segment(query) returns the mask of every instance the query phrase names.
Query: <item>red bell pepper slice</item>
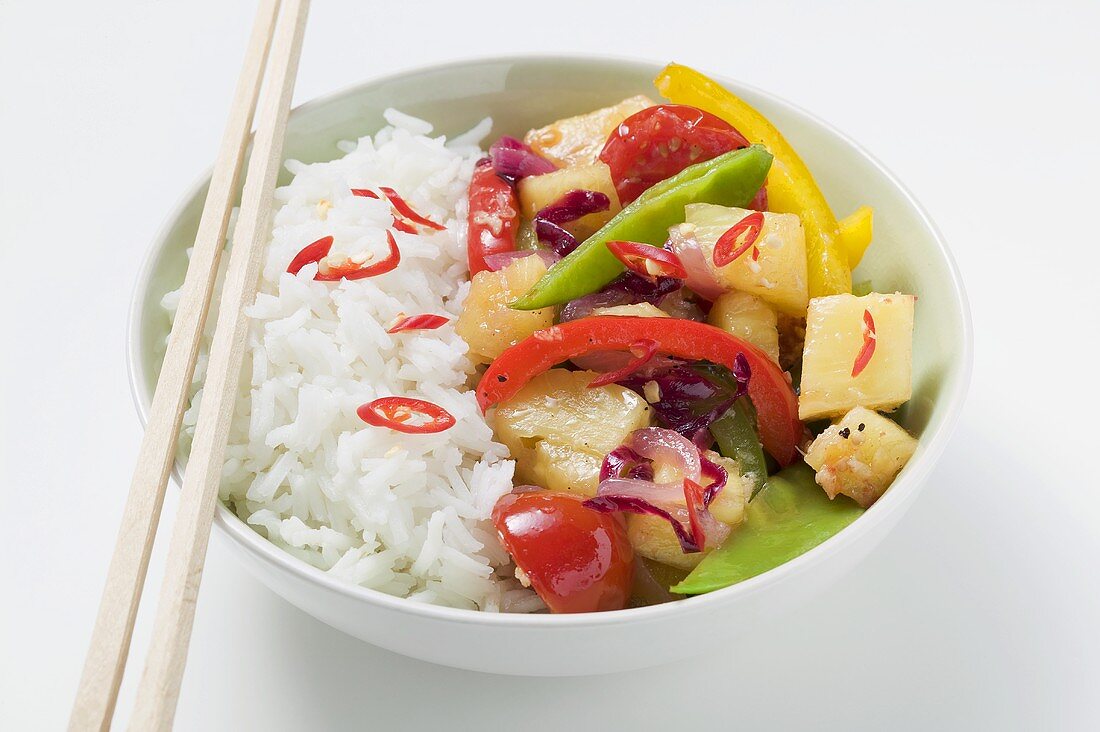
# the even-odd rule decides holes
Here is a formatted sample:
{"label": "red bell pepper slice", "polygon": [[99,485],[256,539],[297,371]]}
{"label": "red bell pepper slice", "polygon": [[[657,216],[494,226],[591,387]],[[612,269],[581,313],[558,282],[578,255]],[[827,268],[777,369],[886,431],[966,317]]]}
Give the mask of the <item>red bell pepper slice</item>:
{"label": "red bell pepper slice", "polygon": [[783,466],[796,460],[804,426],[798,418],[797,399],[786,375],[758,348],[714,326],[690,320],[625,316],[591,316],[553,326],[539,331],[504,351],[488,368],[476,388],[476,395],[482,411],[513,396],[533,377],[562,362],[593,351],[610,350],[628,350],[641,339],[652,339],[658,343],[658,353],[691,360],[705,360],[733,368],[737,354],[745,355],[752,372],[748,387],[749,396],[756,409],[761,440],[766,450]]}
{"label": "red bell pepper slice", "polygon": [[470,276],[491,268],[486,263],[486,256],[515,250],[516,232],[520,221],[518,200],[513,186],[498,175],[489,160],[485,159],[476,166],[469,187],[469,206],[467,244]]}

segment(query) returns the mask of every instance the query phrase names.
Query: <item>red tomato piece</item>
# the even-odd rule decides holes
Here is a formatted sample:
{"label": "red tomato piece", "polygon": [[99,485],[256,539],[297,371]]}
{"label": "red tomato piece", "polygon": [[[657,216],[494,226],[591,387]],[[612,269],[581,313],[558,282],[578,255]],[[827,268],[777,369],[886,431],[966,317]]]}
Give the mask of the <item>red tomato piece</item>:
{"label": "red tomato piece", "polygon": [[651,186],[676,174],[689,166],[709,160],[729,151],[749,146],[748,140],[732,126],[715,115],[687,105],[664,104],[646,108],[628,117],[612,132],[600,154],[600,160],[609,166],[621,204],[625,206]]}
{"label": "red tomato piece", "polygon": [[630,596],[634,573],[634,554],[622,520],[614,514],[601,513],[583,506],[584,498],[566,493],[542,491],[505,494],[497,503],[492,513],[492,519],[504,546],[540,597],[555,614],[624,609]]}
{"label": "red tomato piece", "polygon": [[488,269],[485,259],[488,255],[514,251],[516,234],[520,219],[518,200],[513,186],[498,175],[489,159],[484,159],[476,167],[469,187],[468,242],[468,262],[471,276]]}

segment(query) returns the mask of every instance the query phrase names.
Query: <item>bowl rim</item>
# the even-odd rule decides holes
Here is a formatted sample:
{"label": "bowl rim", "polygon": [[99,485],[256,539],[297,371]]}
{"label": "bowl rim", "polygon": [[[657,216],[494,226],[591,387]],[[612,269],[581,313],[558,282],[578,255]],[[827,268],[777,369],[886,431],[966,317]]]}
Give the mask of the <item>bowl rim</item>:
{"label": "bowl rim", "polygon": [[[765,589],[826,560],[846,546],[860,541],[877,525],[905,507],[914,498],[941,455],[957,423],[968,391],[973,367],[973,333],[970,306],[958,266],[939,228],[916,197],[885,165],[845,133],[810,112],[774,94],[723,75],[713,77],[737,91],[746,90],[795,115],[800,116],[844,142],[895,187],[934,240],[950,274],[951,295],[960,317],[960,349],[953,389],[938,400],[945,405],[943,415],[933,432],[922,436],[916,461],[909,463],[886,494],[853,523],[814,548],[766,572],[726,588],[664,604],[611,611],[570,614],[530,614],[481,611],[420,603],[347,582],[306,563],[263,537],[219,501],[214,523],[228,538],[266,564],[335,593],[393,611],[449,623],[513,627],[601,627],[701,611]],[[152,393],[146,388],[147,378],[141,354],[141,332],[142,310],[156,261],[174,224],[190,202],[207,185],[211,172],[209,166],[188,186],[158,228],[147,249],[132,289],[126,328],[128,378],[132,397],[143,429],[148,423]],[[492,64],[571,62],[604,66],[614,64],[654,74],[666,64],[648,59],[615,55],[521,53],[496,56],[469,57],[414,67],[356,82],[304,102],[293,109],[292,115],[320,107],[370,86],[399,81],[437,71]],[[172,469],[172,483],[181,486],[180,466],[178,460]]]}

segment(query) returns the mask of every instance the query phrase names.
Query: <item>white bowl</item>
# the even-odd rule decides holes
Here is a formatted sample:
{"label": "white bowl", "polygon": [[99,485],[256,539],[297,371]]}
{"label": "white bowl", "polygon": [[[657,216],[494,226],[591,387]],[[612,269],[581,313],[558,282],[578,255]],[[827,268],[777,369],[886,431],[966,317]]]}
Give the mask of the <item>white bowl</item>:
{"label": "white bowl", "polygon": [[[966,395],[972,359],[972,339],[968,307],[959,274],[944,241],[923,209],[895,178],[861,148],[828,125],[780,99],[724,78],[723,82],[773,120],[804,157],[837,212],[843,214],[866,202],[875,208],[876,239],[856,277],[872,280],[879,291],[897,290],[919,294],[914,347],[914,398],[898,414],[901,422],[921,438],[917,452],[884,497],[848,528],[809,552],[769,572],[723,590],[659,606],[579,615],[515,615],[484,613],[419,604],[339,581],[275,547],[221,505],[214,522],[244,566],[269,588],[309,614],[353,636],[398,653],[439,664],[494,673],[533,675],[597,674],[656,665],[728,644],[755,619],[802,603],[857,564],[902,517],[942,452]],[[519,133],[565,115],[583,112],[640,93],[656,96],[651,83],[660,64],[599,58],[522,57],[477,60],[416,70],[368,82],[302,105],[291,114],[286,156],[310,162],[338,157],[334,142],[370,133],[382,126],[381,111],[390,105],[437,123],[440,132],[455,134],[489,113],[496,122],[493,134]],[[188,191],[155,240],[138,280],[130,315],[128,359],[135,402],[145,423],[169,325],[158,303],[162,295],[180,285],[186,266],[185,250],[193,240],[209,175]]]}

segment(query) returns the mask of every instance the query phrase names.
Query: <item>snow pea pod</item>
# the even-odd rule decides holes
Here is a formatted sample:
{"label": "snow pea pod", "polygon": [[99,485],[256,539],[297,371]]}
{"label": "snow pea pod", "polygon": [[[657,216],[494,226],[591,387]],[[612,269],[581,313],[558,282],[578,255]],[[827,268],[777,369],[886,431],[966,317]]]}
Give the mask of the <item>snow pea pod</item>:
{"label": "snow pea pod", "polygon": [[599,290],[624,271],[624,265],[606,248],[607,241],[622,240],[661,245],[667,240],[669,226],[685,222],[684,208],[687,204],[702,202],[731,206],[746,206],[766,179],[773,157],[762,145],[753,145],[692,166],[650,188],[551,269],[521,298],[510,305],[517,310],[534,310],[567,302]]}
{"label": "snow pea pod", "polygon": [[694,595],[717,590],[761,574],[802,554],[825,541],[853,522],[864,510],[843,495],[832,501],[815,482],[813,470],[803,463],[797,463],[768,478],[764,488],[747,509],[745,522],[719,547],[710,553],[684,580],[670,588],[672,593]]}
{"label": "snow pea pod", "polygon": [[751,478],[753,485],[752,498],[763,488],[767,476],[767,469],[764,453],[756,427],[756,417],[755,410],[749,400],[741,398],[736,400],[725,413],[711,424],[710,431],[717,443],[720,454],[738,461],[742,474]]}

